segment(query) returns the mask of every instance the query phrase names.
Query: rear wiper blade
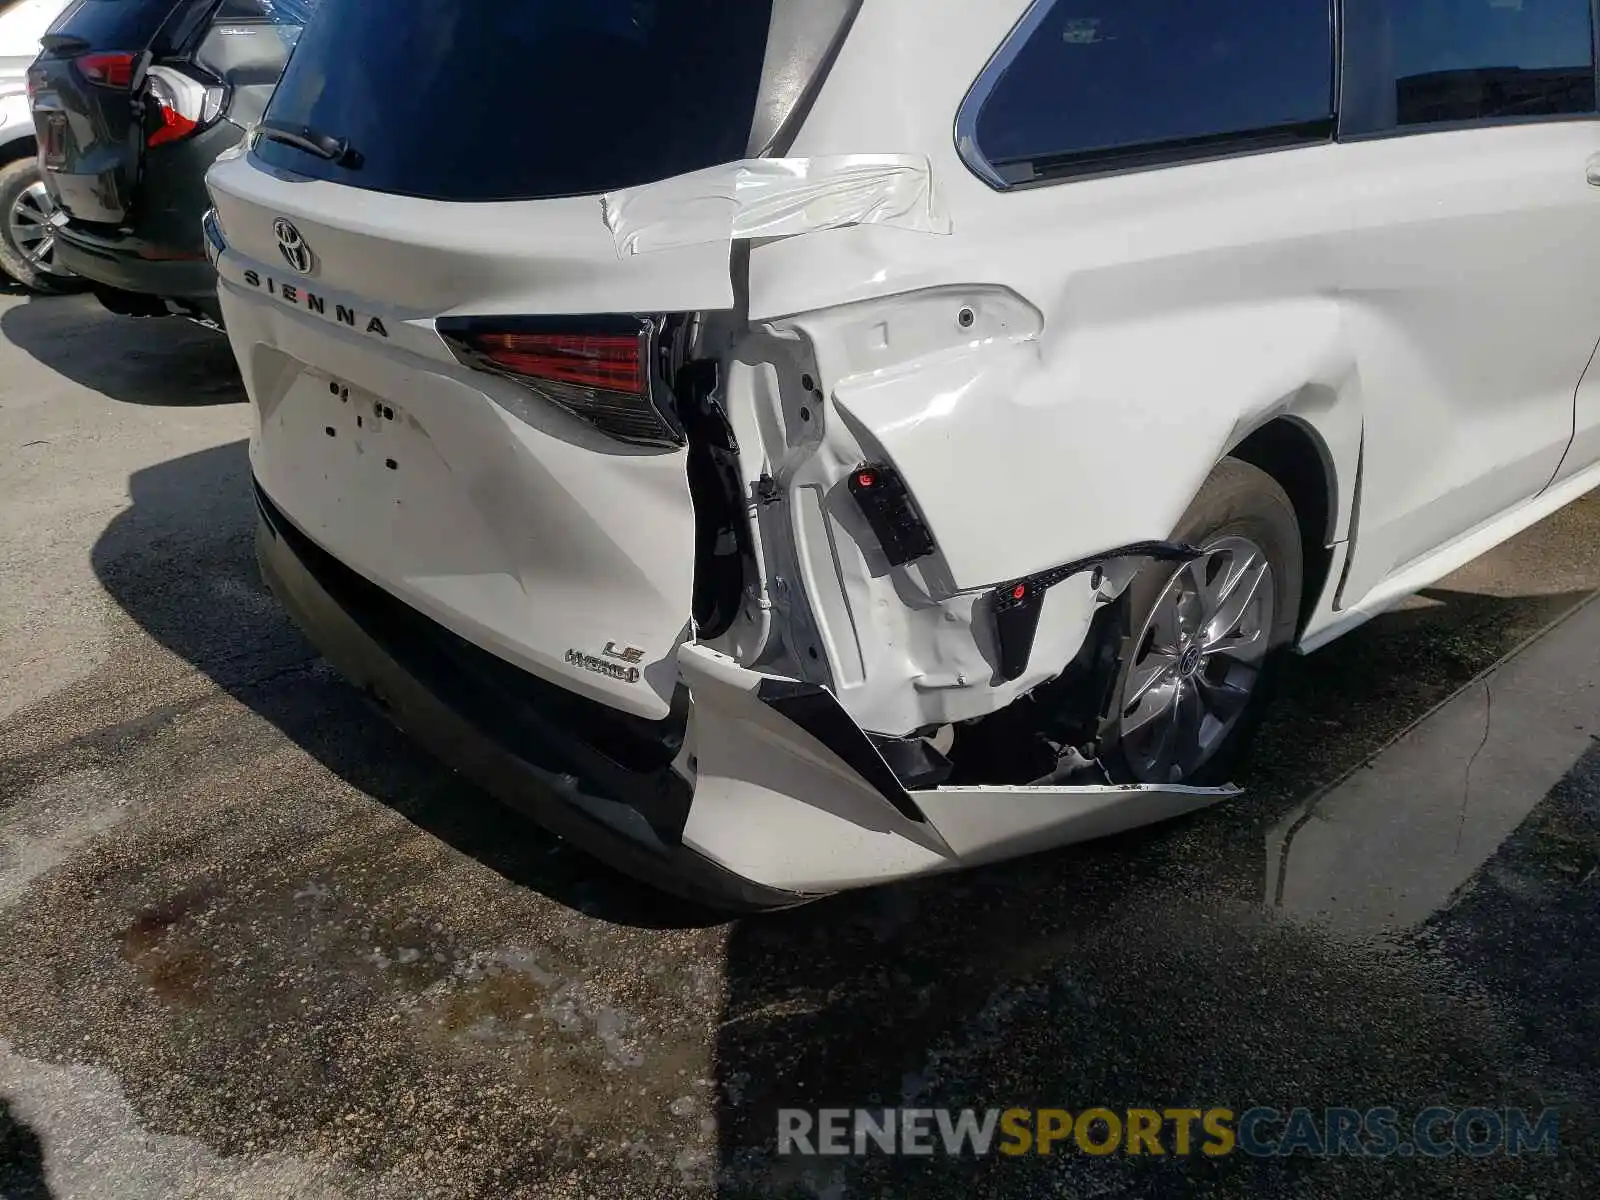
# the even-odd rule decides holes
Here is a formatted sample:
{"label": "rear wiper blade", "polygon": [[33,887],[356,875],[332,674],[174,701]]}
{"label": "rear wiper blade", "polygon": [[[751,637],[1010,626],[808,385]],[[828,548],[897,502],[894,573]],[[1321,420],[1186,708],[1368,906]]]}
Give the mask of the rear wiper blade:
{"label": "rear wiper blade", "polygon": [[291,146],[329,161],[354,165],[357,158],[352,152],[348,140],[318,133],[305,127],[296,127],[268,121],[257,125],[257,131],[262,137]]}

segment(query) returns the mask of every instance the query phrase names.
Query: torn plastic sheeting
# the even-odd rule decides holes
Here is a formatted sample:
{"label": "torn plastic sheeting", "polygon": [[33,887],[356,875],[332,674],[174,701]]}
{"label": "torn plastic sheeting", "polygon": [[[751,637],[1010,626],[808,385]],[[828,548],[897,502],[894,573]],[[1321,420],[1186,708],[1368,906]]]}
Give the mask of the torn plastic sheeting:
{"label": "torn plastic sheeting", "polygon": [[928,158],[916,155],[863,154],[808,158],[742,160],[650,184],[611,192],[602,197],[603,215],[621,257],[691,245],[761,238],[780,238],[853,225],[879,224],[932,234],[950,234],[950,220],[937,201]]}

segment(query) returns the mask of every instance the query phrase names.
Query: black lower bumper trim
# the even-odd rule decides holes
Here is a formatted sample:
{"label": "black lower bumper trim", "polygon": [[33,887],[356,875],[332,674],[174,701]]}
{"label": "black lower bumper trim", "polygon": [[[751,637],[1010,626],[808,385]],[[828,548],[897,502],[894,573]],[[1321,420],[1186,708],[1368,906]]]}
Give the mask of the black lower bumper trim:
{"label": "black lower bumper trim", "polygon": [[830,691],[815,684],[768,679],[762,681],[757,690],[757,699],[828,748],[910,821],[925,822],[926,818],[909,794],[906,787],[869,736],[853,721]]}
{"label": "black lower bumper trim", "polygon": [[551,831],[626,873],[672,893],[719,907],[767,909],[791,906],[810,898],[761,885],[733,874],[680,843],[692,795],[689,784],[671,767],[686,723],[687,695],[664,723],[636,721],[541,681],[457,637],[337,562],[290,522],[258,486],[258,557],[265,580],[301,629],[337,670],[374,700],[394,723],[445,762],[504,803],[530,816]]}

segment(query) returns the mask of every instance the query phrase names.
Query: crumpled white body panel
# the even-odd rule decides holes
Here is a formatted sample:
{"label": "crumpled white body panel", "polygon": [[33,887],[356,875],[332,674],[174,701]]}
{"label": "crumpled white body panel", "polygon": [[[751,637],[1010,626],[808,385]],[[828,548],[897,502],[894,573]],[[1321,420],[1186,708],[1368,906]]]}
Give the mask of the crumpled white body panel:
{"label": "crumpled white body panel", "polygon": [[942,787],[908,794],[924,820],[909,819],[837,752],[760,700],[762,681],[791,682],[746,669],[702,645],[686,644],[677,652],[680,671],[694,698],[684,758],[692,763],[696,789],[683,835],[683,843],[736,875],[769,887],[809,896],[970,867],[1103,837],[1189,813],[1238,796],[1239,788],[1144,785]]}
{"label": "crumpled white body panel", "polygon": [[643,186],[610,192],[602,197],[602,212],[621,258],[691,245],[787,237],[855,225],[882,225],[930,234],[949,235],[952,226],[936,195],[930,164],[925,155],[889,154],[854,154],[805,158],[740,160]]}

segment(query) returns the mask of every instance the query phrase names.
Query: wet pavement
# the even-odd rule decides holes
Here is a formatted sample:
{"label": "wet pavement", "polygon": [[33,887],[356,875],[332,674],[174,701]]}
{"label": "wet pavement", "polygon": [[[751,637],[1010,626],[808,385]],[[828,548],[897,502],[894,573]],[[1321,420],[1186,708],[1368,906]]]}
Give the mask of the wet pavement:
{"label": "wet pavement", "polygon": [[[221,340],[189,327],[102,317],[87,300],[0,303],[0,1197],[1089,1196],[1585,1196],[1600,1177],[1600,742],[1600,704],[1584,692],[1600,606],[1576,611],[1600,586],[1600,498],[1578,504],[1323,653],[1291,662],[1238,803],[1157,829],[993,869],[833,899],[784,914],[731,921],[657,896],[601,868],[493,804],[411,747],[329,672],[279,614],[253,571],[244,409]],[[1562,1108],[1560,1154],[1516,1159],[997,1158],[980,1161],[779,1158],[773,1153],[779,1107],[1390,1107],[1409,1114],[1433,1105]],[[1472,681],[1546,629],[1496,680]],[[1413,722],[1460,692],[1455,704],[1391,747]]]}

